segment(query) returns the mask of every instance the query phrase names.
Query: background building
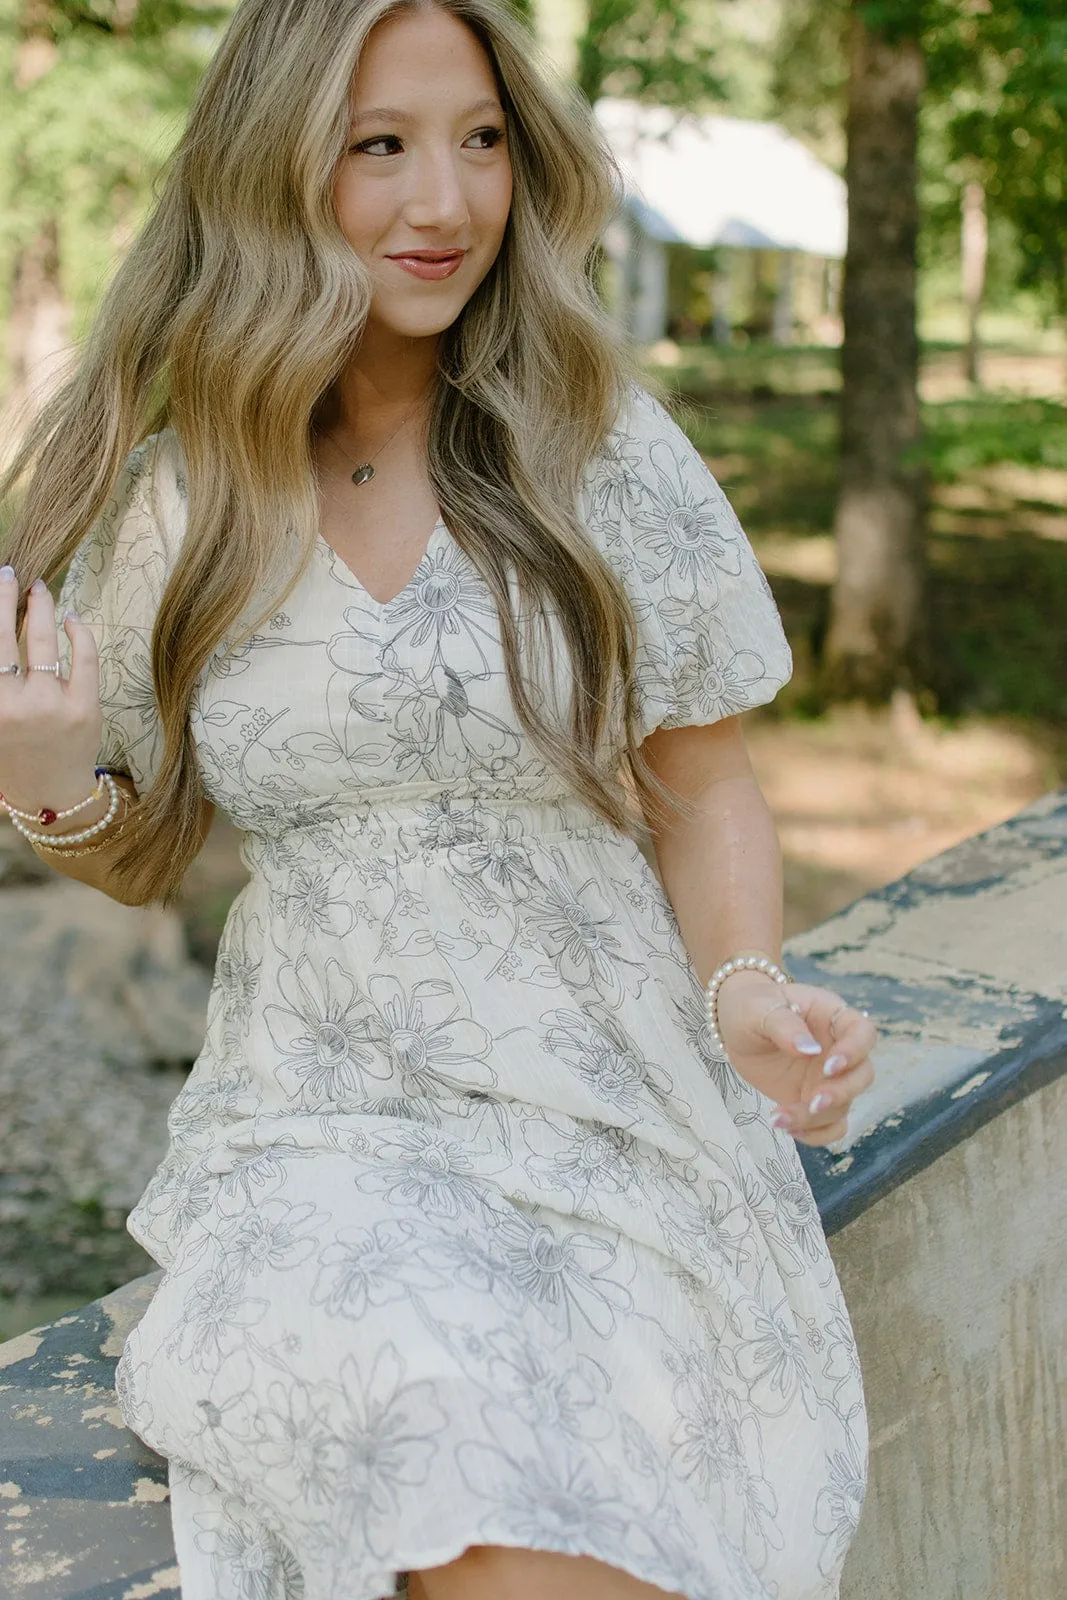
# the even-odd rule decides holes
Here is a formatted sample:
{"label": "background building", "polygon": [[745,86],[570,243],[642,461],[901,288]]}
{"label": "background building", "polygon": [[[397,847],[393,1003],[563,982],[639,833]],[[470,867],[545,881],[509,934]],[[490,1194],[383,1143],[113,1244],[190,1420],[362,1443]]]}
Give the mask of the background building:
{"label": "background building", "polygon": [[597,103],[596,115],[625,179],[625,206],[605,237],[609,295],[628,331],[641,342],[653,342],[669,334],[684,340],[707,338],[726,344],[739,334],[789,344],[800,334],[815,343],[838,343],[840,270],[847,239],[847,195],[845,181],[778,125],[715,115],[680,114],[667,108],[605,98]]}

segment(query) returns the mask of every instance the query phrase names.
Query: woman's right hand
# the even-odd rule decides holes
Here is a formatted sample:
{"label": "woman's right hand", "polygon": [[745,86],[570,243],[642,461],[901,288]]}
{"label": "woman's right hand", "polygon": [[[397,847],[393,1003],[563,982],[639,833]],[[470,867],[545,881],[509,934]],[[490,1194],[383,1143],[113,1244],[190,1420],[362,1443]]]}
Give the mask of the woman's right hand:
{"label": "woman's right hand", "polygon": [[[17,809],[34,812],[45,806],[58,811],[77,804],[93,789],[103,724],[100,702],[99,662],[93,633],[70,613],[63,621],[71,644],[71,670],[68,678],[42,671],[0,675],[0,792]],[[55,606],[47,586],[40,579],[29,589],[23,633],[27,665],[47,665],[60,659]],[[20,660],[16,626],[18,584],[10,566],[0,568],[0,667]],[[86,826],[107,810],[106,795],[96,807],[79,814],[77,824],[69,821],[65,827]]]}

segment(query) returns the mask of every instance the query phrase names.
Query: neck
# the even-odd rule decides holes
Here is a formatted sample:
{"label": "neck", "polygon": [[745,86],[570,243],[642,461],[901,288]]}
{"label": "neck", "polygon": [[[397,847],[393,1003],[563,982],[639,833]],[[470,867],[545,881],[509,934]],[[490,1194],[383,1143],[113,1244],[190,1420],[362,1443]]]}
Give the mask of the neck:
{"label": "neck", "polygon": [[385,432],[415,410],[432,391],[437,369],[437,339],[403,339],[367,326],[358,349],[338,377],[323,408],[321,425],[327,432],[367,441]]}

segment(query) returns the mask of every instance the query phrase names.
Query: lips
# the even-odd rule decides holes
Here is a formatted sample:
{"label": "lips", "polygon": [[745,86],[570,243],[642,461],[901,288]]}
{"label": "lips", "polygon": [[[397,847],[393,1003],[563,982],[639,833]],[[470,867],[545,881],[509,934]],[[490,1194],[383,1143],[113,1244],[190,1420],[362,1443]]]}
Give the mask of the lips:
{"label": "lips", "polygon": [[467,252],[459,249],[436,251],[421,249],[392,254],[387,257],[411,275],[426,280],[437,280],[449,277],[459,268]]}

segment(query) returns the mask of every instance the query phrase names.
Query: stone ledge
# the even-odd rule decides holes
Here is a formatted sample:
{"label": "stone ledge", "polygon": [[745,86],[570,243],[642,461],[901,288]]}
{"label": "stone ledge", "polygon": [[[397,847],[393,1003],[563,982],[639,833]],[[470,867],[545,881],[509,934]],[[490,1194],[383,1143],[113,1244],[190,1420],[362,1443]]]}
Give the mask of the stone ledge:
{"label": "stone ledge", "polygon": [[10,1600],[181,1600],[170,1526],[166,1463],[123,1426],[114,1391],[114,1370],[126,1336],[144,1312],[161,1274],[157,1272],[133,1281],[111,1295],[0,1346],[0,1595]]}
{"label": "stone ledge", "polygon": [[788,943],[788,965],[799,980],[831,986],[874,1017],[883,1035],[876,1056],[878,1082],[855,1108],[850,1138],[834,1151],[800,1148],[827,1233],[833,1233],[1012,1104],[1057,1078],[1067,1070],[1067,791],[1051,794],[996,828],[965,841]]}

